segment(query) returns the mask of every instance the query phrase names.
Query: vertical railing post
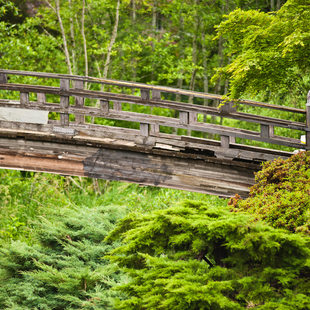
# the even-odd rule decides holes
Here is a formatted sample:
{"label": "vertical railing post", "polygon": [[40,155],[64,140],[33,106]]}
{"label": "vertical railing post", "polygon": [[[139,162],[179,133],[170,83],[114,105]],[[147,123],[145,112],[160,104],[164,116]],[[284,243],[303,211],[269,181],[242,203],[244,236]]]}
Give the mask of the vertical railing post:
{"label": "vertical railing post", "polygon": [[230,102],[225,102],[221,105],[220,106],[220,110],[222,114],[226,114],[233,113],[237,111],[236,106],[235,107],[234,102],[228,101]]}
{"label": "vertical railing post", "polygon": [[310,119],[310,91],[309,91],[307,96],[306,111],[306,124],[307,128],[306,135],[306,146],[307,150],[310,150]]}
{"label": "vertical railing post", "polygon": [[[154,131],[151,131],[150,126],[148,123],[140,123],[140,134],[143,136],[149,136],[150,133]],[[146,89],[140,89],[141,97],[142,100],[150,100],[150,91]]]}
{"label": "vertical railing post", "polygon": [[149,124],[145,123],[140,123],[140,134],[143,136],[149,136],[150,131],[149,128]]}
{"label": "vertical railing post", "polygon": [[114,100],[113,103],[113,110],[118,111],[122,111],[122,105],[120,101],[118,101]]}
{"label": "vertical railing post", "polygon": [[[65,110],[69,107],[69,96],[60,95],[60,107]],[[70,87],[70,80],[66,79],[61,79],[60,82],[60,92],[64,91],[68,91]],[[64,112],[65,113],[60,113],[60,122],[62,126],[68,126],[69,124],[69,114]]]}
{"label": "vertical railing post", "polygon": [[142,89],[140,90],[141,94],[141,99],[144,100],[150,100],[150,91],[146,89]]}
{"label": "vertical railing post", "polygon": [[109,113],[109,101],[107,100],[100,99],[100,108],[101,112],[105,113]]}
{"label": "vertical railing post", "polygon": [[43,104],[46,102],[46,97],[45,93],[37,93],[37,102]]}
{"label": "vertical railing post", "polygon": [[7,75],[3,73],[0,73],[0,84],[4,84],[7,83]]}
{"label": "vertical railing post", "polygon": [[[74,96],[75,100],[75,106],[79,108],[83,108],[84,104],[84,97],[76,96]],[[84,81],[79,80],[75,80],[77,81],[74,81],[74,89],[83,90],[84,88]],[[84,124],[84,115],[80,114],[76,114],[75,117],[75,122],[78,124]]]}
{"label": "vertical railing post", "polygon": [[22,107],[24,107],[28,105],[29,103],[29,93],[27,92],[28,93],[24,92],[20,92],[20,103]]}
{"label": "vertical railing post", "polygon": [[152,99],[156,100],[160,100],[161,98],[161,92],[158,90],[152,90]]}
{"label": "vertical railing post", "polygon": [[188,125],[189,123],[189,113],[187,112],[180,111],[179,114],[180,124],[183,125]]}
{"label": "vertical railing post", "polygon": [[267,139],[271,139],[269,138],[273,137],[274,133],[274,127],[270,125],[265,125],[261,124],[261,137]]}

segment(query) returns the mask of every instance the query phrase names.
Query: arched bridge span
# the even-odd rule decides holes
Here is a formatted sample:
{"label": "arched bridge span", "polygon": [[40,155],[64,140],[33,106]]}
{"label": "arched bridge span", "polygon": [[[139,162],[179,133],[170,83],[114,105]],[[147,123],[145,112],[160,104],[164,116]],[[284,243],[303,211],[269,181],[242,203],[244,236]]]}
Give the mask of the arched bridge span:
{"label": "arched bridge span", "polygon": [[[13,169],[38,171],[116,180],[209,193],[227,197],[238,193],[243,196],[247,195],[249,186],[254,183],[254,172],[258,170],[261,162],[279,157],[290,157],[291,152],[271,149],[263,146],[278,145],[298,149],[310,149],[310,99],[305,110],[246,100],[231,101],[222,96],[166,87],[88,77],[58,74],[9,70],[0,70],[0,167]],[[305,144],[296,139],[281,135],[284,127],[286,135],[299,133],[305,136]],[[270,109],[278,111],[279,118],[267,116]],[[259,143],[268,143],[259,147],[249,145],[249,141]],[[244,124],[252,124],[253,130],[242,128]]]}

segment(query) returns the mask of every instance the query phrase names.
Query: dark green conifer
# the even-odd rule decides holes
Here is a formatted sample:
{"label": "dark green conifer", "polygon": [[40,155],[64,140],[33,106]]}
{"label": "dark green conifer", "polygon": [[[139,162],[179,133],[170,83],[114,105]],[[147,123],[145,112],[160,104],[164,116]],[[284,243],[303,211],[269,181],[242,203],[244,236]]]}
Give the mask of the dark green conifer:
{"label": "dark green conifer", "polygon": [[310,309],[310,267],[309,263],[310,253],[310,238],[273,228],[263,223],[255,222],[250,215],[231,213],[228,208],[216,208],[200,202],[188,201],[179,206],[141,216],[130,215],[124,218],[113,232],[107,237],[106,241],[123,240],[123,245],[112,251],[111,258],[131,276],[131,280],[119,288],[127,294],[127,298],[119,302],[118,307],[122,309],[227,309],[304,309]]}
{"label": "dark green conifer", "polygon": [[294,232],[303,232],[310,235],[310,152],[300,152],[286,160],[279,158],[273,161],[264,163],[262,170],[257,173],[256,178],[256,184],[250,189],[250,197],[244,200],[237,196],[230,200],[230,205],[232,205],[232,210],[236,212],[245,211],[254,215],[258,219],[262,219],[275,227],[284,228]]}
{"label": "dark green conifer", "polygon": [[36,234],[37,241],[32,246],[20,241],[15,241],[0,250],[0,277],[1,281],[0,292],[0,309],[44,309],[48,310],[55,309],[111,309],[116,292],[110,289],[120,281],[121,275],[114,265],[108,263],[104,257],[113,247],[102,241],[113,227],[117,219],[122,216],[121,208],[100,207],[102,208],[80,208],[76,210],[64,210],[56,215],[52,223],[42,218],[42,222],[38,224]]}

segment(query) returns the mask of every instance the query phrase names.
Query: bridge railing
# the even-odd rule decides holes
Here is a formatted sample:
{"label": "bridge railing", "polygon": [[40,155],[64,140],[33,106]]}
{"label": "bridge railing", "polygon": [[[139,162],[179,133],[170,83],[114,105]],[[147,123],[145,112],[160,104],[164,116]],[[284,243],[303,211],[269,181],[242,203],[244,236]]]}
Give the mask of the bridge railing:
{"label": "bridge railing", "polygon": [[[132,139],[150,147],[158,147],[170,145],[171,149],[177,148],[196,147],[206,149],[203,145],[216,149],[220,148],[222,154],[231,155],[233,149],[246,148],[241,140],[236,142],[236,138],[257,141],[299,149],[305,149],[310,150],[310,97],[305,109],[300,109],[247,100],[232,101],[222,96],[211,94],[139,83],[70,75],[10,70],[0,70],[0,90],[19,92],[19,101],[0,99],[0,128],[25,129],[75,137],[76,139],[82,135],[100,137],[123,138]],[[139,130],[115,128],[97,125],[85,121],[85,116],[115,120],[127,121],[141,124]],[[156,107],[176,111],[173,117],[127,111],[123,111],[124,104],[148,106],[152,108]],[[205,121],[207,116],[231,119],[258,125],[258,131],[232,127]],[[10,76],[24,76],[48,79],[59,80],[59,86],[38,85],[11,83]],[[292,117],[300,121],[294,121],[287,119],[263,116],[258,113],[247,113],[237,110],[244,105],[259,109],[267,109],[278,110],[280,114],[284,112],[287,116],[297,115]],[[296,130],[305,136],[305,144],[299,140],[278,135],[274,128],[285,128],[292,131]],[[220,137],[219,141],[208,139],[196,139],[189,134],[194,131]],[[162,134],[161,126],[184,130],[181,138],[175,134]],[[17,117],[12,109],[18,109],[26,115],[26,110],[31,110],[31,114],[26,119]],[[54,112],[61,114],[59,120],[52,120],[43,115],[44,111],[47,113]],[[47,102],[46,95],[53,95],[60,98],[59,103]],[[100,104],[96,106],[86,106],[85,101],[92,98]],[[91,90],[89,86],[94,83],[101,85],[101,90]],[[31,101],[29,94],[36,93],[36,100]],[[210,106],[204,105],[208,102],[216,102],[217,106]],[[122,90],[119,92],[110,91],[117,87]],[[186,98],[187,102],[182,102],[181,98]],[[184,134],[185,129],[188,133],[187,138]],[[2,114],[1,119],[1,109],[5,109]],[[72,120],[69,115],[74,115]],[[10,118],[6,115],[11,113]],[[104,90],[110,88],[108,92]]]}

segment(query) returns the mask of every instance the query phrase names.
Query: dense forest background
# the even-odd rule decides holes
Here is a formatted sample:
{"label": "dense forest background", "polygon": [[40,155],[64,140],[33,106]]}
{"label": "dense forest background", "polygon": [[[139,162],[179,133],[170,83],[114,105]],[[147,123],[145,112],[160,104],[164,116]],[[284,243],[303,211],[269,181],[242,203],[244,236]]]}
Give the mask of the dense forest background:
{"label": "dense forest background", "polygon": [[[0,309],[153,309],[310,309],[310,152],[301,152],[285,161],[281,159],[264,165],[256,177],[256,185],[252,188],[248,199],[243,200],[236,196],[228,201],[207,195],[100,180],[26,172],[0,170]],[[85,75],[155,84],[226,95],[235,98],[241,97],[301,108],[305,108],[306,96],[310,86],[310,33],[309,24],[310,4],[309,0],[101,0],[0,0],[0,68]]]}
{"label": "dense forest background", "polygon": [[269,101],[276,100],[297,105],[302,98],[303,102],[309,87],[309,33],[307,21],[309,10],[309,1],[257,0],[168,0],[107,0],[103,1],[89,0],[48,1],[20,0],[11,1],[1,0],[0,21],[0,32],[1,68],[64,73],[76,74],[157,84],[213,93],[224,94],[228,93],[236,97],[243,95],[248,97],[259,96],[259,99]]}

